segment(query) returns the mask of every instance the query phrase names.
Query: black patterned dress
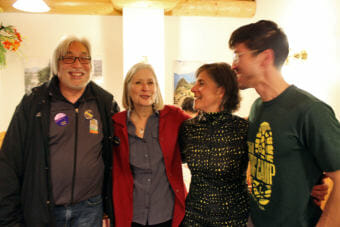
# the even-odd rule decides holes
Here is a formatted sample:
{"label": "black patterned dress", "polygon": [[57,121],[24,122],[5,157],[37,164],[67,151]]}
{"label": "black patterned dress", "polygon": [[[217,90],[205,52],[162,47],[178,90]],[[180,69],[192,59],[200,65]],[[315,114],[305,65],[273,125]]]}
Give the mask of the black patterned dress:
{"label": "black patterned dress", "polygon": [[185,217],[182,223],[183,226],[200,226],[204,227],[213,226],[246,226],[249,213],[248,194],[246,180],[246,170],[248,161],[247,142],[247,136],[248,122],[241,118],[230,114],[226,112],[219,112],[217,113],[207,113],[201,114],[195,118],[185,121],[182,125],[179,137],[183,162],[187,162],[192,175],[189,193],[186,199],[186,206]]}

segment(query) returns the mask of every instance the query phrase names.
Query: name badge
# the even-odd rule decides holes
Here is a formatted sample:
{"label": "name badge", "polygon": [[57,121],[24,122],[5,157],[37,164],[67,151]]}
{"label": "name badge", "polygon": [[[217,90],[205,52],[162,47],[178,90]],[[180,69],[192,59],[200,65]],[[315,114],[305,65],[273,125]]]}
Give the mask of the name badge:
{"label": "name badge", "polygon": [[90,122],[89,128],[90,130],[88,131],[92,134],[98,134],[98,121],[96,119],[92,119],[88,122]]}

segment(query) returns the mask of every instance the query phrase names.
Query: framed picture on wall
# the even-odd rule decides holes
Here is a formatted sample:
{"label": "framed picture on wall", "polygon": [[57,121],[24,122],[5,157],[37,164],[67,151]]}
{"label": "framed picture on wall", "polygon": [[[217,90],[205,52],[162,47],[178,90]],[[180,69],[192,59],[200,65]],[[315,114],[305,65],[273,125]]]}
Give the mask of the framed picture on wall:
{"label": "framed picture on wall", "polygon": [[102,59],[98,58],[94,58],[96,59],[93,59],[93,63],[92,78],[93,81],[99,84],[103,83],[104,77],[103,79],[103,74],[102,67],[103,69],[102,63]]}
{"label": "framed picture on wall", "polygon": [[35,87],[40,85],[49,80],[51,73],[50,65],[48,58],[28,57],[30,58],[25,59],[24,63],[25,91],[26,94],[31,92],[31,89]]}
{"label": "framed picture on wall", "polygon": [[194,94],[190,91],[195,82],[195,73],[198,67],[199,67],[204,63],[200,61],[188,61],[176,60],[174,63],[174,104],[178,106],[180,106],[185,97],[192,96]]}

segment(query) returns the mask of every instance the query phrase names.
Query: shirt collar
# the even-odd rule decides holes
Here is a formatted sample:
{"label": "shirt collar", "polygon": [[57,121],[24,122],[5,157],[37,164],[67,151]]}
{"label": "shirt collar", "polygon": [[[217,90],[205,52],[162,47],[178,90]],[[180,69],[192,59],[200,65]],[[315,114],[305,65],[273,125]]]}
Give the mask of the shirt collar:
{"label": "shirt collar", "polygon": [[[127,110],[127,120],[129,121],[132,111],[131,110]],[[159,116],[159,110],[156,110],[152,113],[154,114],[149,115],[151,116],[156,115],[154,116]]]}
{"label": "shirt collar", "polygon": [[[49,93],[50,97],[56,98],[58,100],[69,102],[62,94],[59,87],[59,80],[57,76],[53,76],[50,82],[49,89]],[[74,105],[78,105],[83,102],[95,99],[95,97],[90,86],[91,81],[90,83],[88,83],[83,94],[82,95],[77,101]]]}

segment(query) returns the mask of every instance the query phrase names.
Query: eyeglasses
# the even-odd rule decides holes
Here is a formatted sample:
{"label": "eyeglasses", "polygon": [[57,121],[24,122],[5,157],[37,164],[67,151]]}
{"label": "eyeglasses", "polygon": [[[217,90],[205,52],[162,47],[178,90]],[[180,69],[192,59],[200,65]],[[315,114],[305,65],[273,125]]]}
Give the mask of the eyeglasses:
{"label": "eyeglasses", "polygon": [[240,56],[241,56],[248,53],[261,52],[258,50],[250,50],[252,51],[239,52],[241,53],[234,52],[233,57],[233,61],[234,63],[238,63],[240,58]]}
{"label": "eyeglasses", "polygon": [[63,61],[63,63],[67,64],[71,64],[76,63],[74,62],[78,59],[81,64],[89,64],[91,61],[91,57],[83,57],[67,56],[63,56],[58,59]]}

